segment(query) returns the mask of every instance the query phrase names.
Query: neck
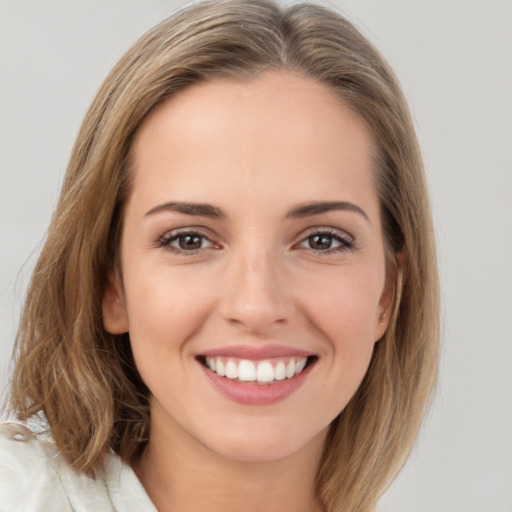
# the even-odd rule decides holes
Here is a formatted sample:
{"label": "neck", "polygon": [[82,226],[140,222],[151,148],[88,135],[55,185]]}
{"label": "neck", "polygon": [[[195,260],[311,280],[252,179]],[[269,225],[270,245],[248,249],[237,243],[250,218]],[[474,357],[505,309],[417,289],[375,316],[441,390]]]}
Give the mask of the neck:
{"label": "neck", "polygon": [[201,510],[216,512],[231,510],[254,512],[264,510],[268,512],[318,512],[322,510],[316,495],[315,478],[320,459],[325,433],[321,434],[298,452],[278,460],[252,461],[234,460],[218,454],[193,439],[160,430],[152,427],[149,444],[140,458],[133,463],[134,470],[159,512],[177,511],[190,512]]}

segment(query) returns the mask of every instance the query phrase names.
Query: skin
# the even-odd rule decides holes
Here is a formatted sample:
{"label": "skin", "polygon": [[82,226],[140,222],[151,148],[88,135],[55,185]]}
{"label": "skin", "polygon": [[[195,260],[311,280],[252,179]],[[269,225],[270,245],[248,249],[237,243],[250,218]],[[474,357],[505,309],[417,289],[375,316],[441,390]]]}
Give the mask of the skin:
{"label": "skin", "polygon": [[[137,368],[152,393],[150,445],[133,467],[159,511],[236,510],[304,511],[321,510],[314,491],[314,480],[328,426],[349,402],[366,373],[375,343],[385,332],[392,293],[386,275],[379,202],[374,183],[371,137],[364,123],[329,88],[310,79],[284,72],[264,72],[249,82],[215,81],[188,87],[152,112],[141,126],[133,144],[133,188],[126,207],[121,244],[121,279],[113,275],[103,303],[105,329],[113,333],[129,332]],[[211,385],[196,357],[206,350],[233,345],[262,346],[271,344],[301,349],[318,357],[301,387],[284,399],[269,405],[249,405],[232,402]],[[207,203],[224,212],[220,219],[157,208],[168,202]],[[360,209],[337,209],[303,217],[290,217],[290,212],[308,203],[346,201]],[[200,234],[198,251],[180,248],[178,235],[192,231]],[[320,250],[311,236],[320,232],[325,238]]]}

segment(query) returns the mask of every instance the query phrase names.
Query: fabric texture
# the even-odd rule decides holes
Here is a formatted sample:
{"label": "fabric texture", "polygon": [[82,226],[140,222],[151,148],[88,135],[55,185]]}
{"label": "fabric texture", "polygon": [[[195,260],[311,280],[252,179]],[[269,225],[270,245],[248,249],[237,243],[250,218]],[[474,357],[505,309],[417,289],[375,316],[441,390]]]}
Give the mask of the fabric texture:
{"label": "fabric texture", "polygon": [[12,423],[0,424],[0,512],[46,512],[50,511],[69,512],[157,512],[132,469],[114,453],[108,454],[103,467],[94,478],[78,473],[65,462],[52,441],[37,435],[23,425]]}

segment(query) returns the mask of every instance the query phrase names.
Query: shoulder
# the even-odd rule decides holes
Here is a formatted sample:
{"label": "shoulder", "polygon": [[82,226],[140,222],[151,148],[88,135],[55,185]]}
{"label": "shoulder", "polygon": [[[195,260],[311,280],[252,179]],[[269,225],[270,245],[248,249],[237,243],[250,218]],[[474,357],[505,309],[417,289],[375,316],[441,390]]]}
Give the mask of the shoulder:
{"label": "shoulder", "polygon": [[0,424],[0,512],[24,511],[39,512],[51,510],[82,512],[93,510],[97,512],[124,511],[151,511],[155,510],[130,467],[114,454],[109,454],[105,461],[105,468],[92,477],[77,472],[65,461],[52,441],[34,433],[23,425],[12,423]]}
{"label": "shoulder", "polygon": [[111,505],[105,481],[101,478],[91,478],[75,471],[65,461],[52,441],[35,434],[23,425],[12,423],[0,424],[0,512],[24,511],[37,512],[56,510],[64,512],[94,510],[99,512],[115,510]]}
{"label": "shoulder", "polygon": [[27,510],[39,511],[44,509],[36,501],[40,500],[47,505],[60,506],[60,510],[68,510],[57,500],[64,498],[62,486],[55,468],[55,462],[58,457],[57,449],[49,442],[39,440],[36,435],[27,428],[21,425],[12,423],[0,424],[0,512],[11,510],[22,510],[23,505]]}

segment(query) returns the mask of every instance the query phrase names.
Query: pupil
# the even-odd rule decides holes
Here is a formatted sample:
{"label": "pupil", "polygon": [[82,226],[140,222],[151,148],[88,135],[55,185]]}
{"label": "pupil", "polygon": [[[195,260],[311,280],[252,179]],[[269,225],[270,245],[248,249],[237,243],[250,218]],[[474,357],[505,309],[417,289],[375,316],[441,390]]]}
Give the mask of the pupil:
{"label": "pupil", "polygon": [[197,249],[201,248],[202,241],[201,236],[195,235],[184,235],[179,238],[179,245],[181,249],[190,250]]}
{"label": "pupil", "polygon": [[309,236],[309,240],[310,246],[314,249],[328,249],[331,247],[332,241],[332,237],[327,235],[314,235],[310,237]]}

